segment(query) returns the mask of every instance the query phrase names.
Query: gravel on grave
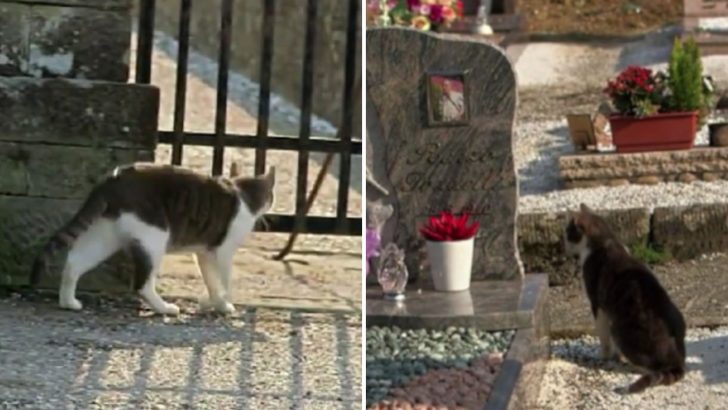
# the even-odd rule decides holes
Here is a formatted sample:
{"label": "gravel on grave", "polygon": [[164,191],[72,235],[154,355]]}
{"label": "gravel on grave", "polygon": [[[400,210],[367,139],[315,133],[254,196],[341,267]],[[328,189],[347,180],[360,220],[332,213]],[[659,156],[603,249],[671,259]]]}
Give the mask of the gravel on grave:
{"label": "gravel on grave", "polygon": [[704,328],[689,329],[687,338],[688,372],[685,378],[672,386],[657,386],[637,395],[621,395],[614,392],[615,388],[624,386],[634,381],[639,375],[628,365],[600,360],[598,341],[595,337],[587,336],[577,339],[552,341],[552,359],[548,362],[536,408],[542,410],[585,409],[593,410],[604,409],[659,409],[663,410],[692,409],[724,409],[728,392],[728,326],[711,330]]}
{"label": "gravel on grave", "polygon": [[[515,158],[518,171],[520,188],[519,212],[528,213],[563,211],[576,209],[582,202],[599,209],[623,209],[643,207],[651,209],[657,206],[684,206],[700,203],[728,203],[728,181],[682,183],[672,182],[649,186],[643,185],[629,185],[617,187],[603,187],[563,190],[559,174],[558,157],[573,152],[565,120],[551,120],[542,121],[524,121],[517,124],[515,135]],[[707,129],[703,129],[695,143],[704,146],[707,142]]]}
{"label": "gravel on grave", "polygon": [[368,409],[459,409],[482,408],[486,400],[506,352],[514,335],[514,331],[487,332],[472,328],[450,327],[442,331],[421,329],[415,330],[402,330],[396,327],[373,327],[366,330],[366,404]]}

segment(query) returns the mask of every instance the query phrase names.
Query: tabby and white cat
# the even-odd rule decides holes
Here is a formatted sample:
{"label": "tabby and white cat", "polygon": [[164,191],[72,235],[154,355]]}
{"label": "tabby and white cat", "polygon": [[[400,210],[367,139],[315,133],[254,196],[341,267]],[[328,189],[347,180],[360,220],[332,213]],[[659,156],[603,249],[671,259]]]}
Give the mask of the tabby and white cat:
{"label": "tabby and white cat", "polygon": [[274,167],[267,174],[255,177],[238,177],[236,167],[232,166],[230,178],[202,175],[181,167],[143,163],[116,168],[112,174],[94,188],[77,214],[49,240],[34,263],[30,284],[37,284],[52,254],[62,248],[69,247],[62,276],[58,302],[63,309],[80,310],[82,305],[75,295],[77,283],[81,276],[121,249],[129,249],[136,267],[134,282],[141,297],[159,314],[176,315],[180,312],[178,306],[164,301],[156,291],[156,281],[165,253],[194,252],[200,272],[208,291],[208,299],[201,299],[201,304],[223,313],[234,312],[234,307],[229,300],[229,288],[233,257],[242,242],[253,231],[256,221],[273,205]]}
{"label": "tabby and white cat", "polygon": [[683,316],[653,273],[642,263],[631,255],[602,218],[595,214],[583,203],[579,212],[573,213],[566,229],[565,240],[567,253],[578,257],[588,298],[595,321],[603,357],[609,359],[623,357],[644,375],[628,386],[616,390],[621,393],[638,393],[653,385],[670,385],[682,379],[686,373],[685,324]]}

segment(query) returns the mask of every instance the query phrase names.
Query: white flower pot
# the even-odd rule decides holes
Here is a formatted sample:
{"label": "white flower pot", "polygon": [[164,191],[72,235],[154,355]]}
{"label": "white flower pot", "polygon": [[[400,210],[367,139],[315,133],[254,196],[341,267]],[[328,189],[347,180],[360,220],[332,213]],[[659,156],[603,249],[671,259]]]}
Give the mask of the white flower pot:
{"label": "white flower pot", "polygon": [[427,241],[426,244],[430,265],[430,269],[435,290],[440,291],[460,291],[469,289],[471,276],[474,244],[474,238],[464,240],[439,242]]}

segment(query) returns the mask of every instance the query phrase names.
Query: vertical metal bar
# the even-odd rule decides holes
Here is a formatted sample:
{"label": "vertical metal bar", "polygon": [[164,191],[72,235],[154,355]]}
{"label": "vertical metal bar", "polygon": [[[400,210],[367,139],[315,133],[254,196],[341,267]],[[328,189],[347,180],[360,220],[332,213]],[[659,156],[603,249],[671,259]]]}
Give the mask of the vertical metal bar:
{"label": "vertical metal bar", "polygon": [[268,132],[269,122],[270,100],[270,88],[272,72],[273,43],[274,35],[275,11],[275,0],[264,0],[264,13],[262,29],[263,39],[261,64],[259,77],[260,83],[258,115],[257,130],[256,134],[258,139],[258,144],[256,148],[255,169],[255,174],[258,175],[265,173],[266,163],[266,140]]}
{"label": "vertical metal bar", "polygon": [[137,54],[136,65],[135,82],[142,84],[149,84],[151,80],[151,72],[153,43],[155,20],[155,16],[156,0],[140,0],[140,5],[137,36]]}
{"label": "vertical metal bar", "polygon": [[[349,190],[351,174],[351,146],[353,123],[354,99],[354,91],[356,71],[356,43],[358,12],[358,0],[349,0],[346,50],[343,101],[343,109],[341,126],[340,159],[340,167],[337,206],[337,231],[342,232],[347,230],[347,217]],[[357,84],[359,96],[361,93],[361,79]]]}
{"label": "vertical metal bar", "polygon": [[178,36],[178,49],[175,100],[173,129],[174,135],[174,139],[172,153],[172,164],[179,165],[182,163],[182,157],[184,130],[186,95],[188,57],[190,34],[189,30],[190,24],[191,0],[181,0],[180,9],[180,16]]}
{"label": "vertical metal bar", "polygon": [[318,0],[308,0],[306,15],[306,33],[304,45],[302,80],[302,97],[300,117],[299,145],[300,149],[298,155],[298,169],[296,195],[296,210],[295,231],[300,232],[303,228],[306,212],[306,203],[307,179],[309,160],[309,148],[308,144],[311,132],[312,101],[313,93],[314,59],[317,19],[317,8]]}
{"label": "vertical metal bar", "polygon": [[215,144],[213,154],[213,162],[212,171],[213,175],[222,175],[224,149],[224,142],[226,130],[227,96],[228,88],[228,75],[230,59],[231,41],[231,33],[233,6],[232,0],[223,0],[221,10],[220,45],[219,51],[218,68],[217,96],[215,122]]}

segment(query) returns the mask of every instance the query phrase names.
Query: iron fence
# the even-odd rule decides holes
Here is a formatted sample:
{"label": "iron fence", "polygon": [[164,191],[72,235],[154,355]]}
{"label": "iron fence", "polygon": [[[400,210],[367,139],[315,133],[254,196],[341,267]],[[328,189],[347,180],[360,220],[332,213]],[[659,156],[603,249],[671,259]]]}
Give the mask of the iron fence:
{"label": "iron fence", "polygon": [[[172,163],[178,165],[182,163],[184,145],[213,147],[212,173],[219,176],[222,172],[225,147],[247,148],[255,150],[255,175],[265,173],[267,150],[298,151],[298,160],[295,214],[270,214],[265,216],[269,223],[265,231],[361,236],[362,219],[347,216],[349,197],[352,155],[362,155],[362,140],[352,138],[355,101],[361,96],[361,79],[356,77],[357,24],[359,0],[348,0],[342,112],[342,117],[336,138],[311,137],[315,45],[317,25],[318,0],[308,0],[306,4],[306,30],[303,53],[301,116],[298,136],[269,136],[269,125],[273,51],[276,10],[276,0],[257,0],[263,2],[261,67],[259,81],[260,86],[256,135],[231,134],[226,131],[228,92],[228,74],[230,67],[232,21],[234,0],[222,0],[220,10],[219,47],[216,108],[213,133],[186,132],[184,128],[190,31],[191,0],[180,0],[177,64],[173,125],[172,131],[159,130],[159,143],[172,145]],[[336,217],[306,216],[309,155],[312,151],[340,155]],[[139,7],[138,36],[135,82],[149,84],[151,79],[156,0],[140,0]]]}

